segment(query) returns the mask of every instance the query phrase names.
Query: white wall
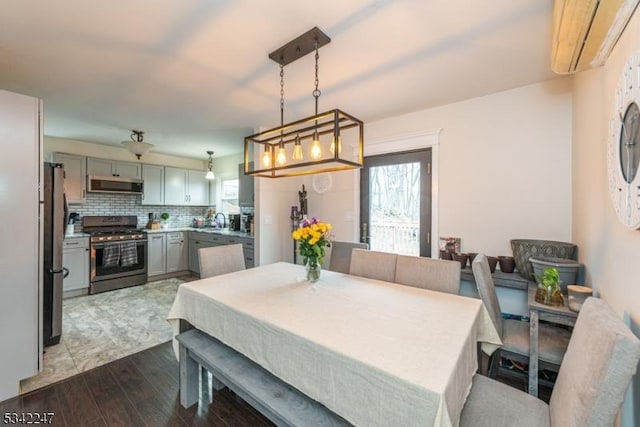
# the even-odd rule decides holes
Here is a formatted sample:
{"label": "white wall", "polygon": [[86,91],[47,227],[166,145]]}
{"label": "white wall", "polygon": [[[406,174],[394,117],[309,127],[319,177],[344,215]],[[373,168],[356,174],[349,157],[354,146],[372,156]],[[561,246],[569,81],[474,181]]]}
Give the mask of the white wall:
{"label": "white wall", "polygon": [[515,89],[483,97],[365,124],[366,141],[392,138],[396,135],[412,134],[441,128],[438,150],[438,170],[436,195],[438,205],[439,235],[444,236],[457,236],[462,238],[462,250],[466,252],[483,252],[494,255],[511,255],[510,238],[527,238],[569,241],[571,237],[571,145],[571,100],[569,79],[560,79]]}
{"label": "white wall", "polygon": [[[574,78],[573,95],[573,236],[580,249],[580,261],[586,265],[586,280],[616,311],[629,320],[636,335],[640,336],[640,266],[638,259],[640,252],[640,231],[627,229],[619,222],[613,208],[607,185],[607,130],[613,102],[614,91],[622,68],[630,55],[640,50],[640,15],[637,10],[605,66],[600,68],[577,74]],[[636,374],[632,389],[625,402],[621,425],[627,427],[640,425],[640,375]]]}

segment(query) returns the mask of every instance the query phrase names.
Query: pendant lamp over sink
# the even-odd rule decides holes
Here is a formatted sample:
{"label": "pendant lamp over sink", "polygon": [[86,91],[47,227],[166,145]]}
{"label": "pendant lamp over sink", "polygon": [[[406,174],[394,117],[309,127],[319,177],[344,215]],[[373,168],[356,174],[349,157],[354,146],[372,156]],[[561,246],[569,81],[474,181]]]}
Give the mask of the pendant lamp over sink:
{"label": "pendant lamp over sink", "polygon": [[205,176],[205,179],[211,180],[215,180],[215,175],[213,171],[212,155],[215,153],[212,151],[206,151],[209,156],[208,163],[208,170]]}
{"label": "pendant lamp over sink", "polygon": [[[244,174],[254,176],[276,178],[350,169],[361,168],[363,163],[363,122],[353,116],[338,109],[318,113],[318,101],[321,94],[319,87],[319,58],[318,49],[332,40],[318,28],[315,27],[269,54],[269,58],[280,64],[280,126],[244,138]],[[311,52],[315,52],[315,87],[312,93],[315,101],[315,115],[285,124],[283,118],[284,94],[284,80],[283,67]]]}
{"label": "pendant lamp over sink", "polygon": [[130,135],[131,141],[122,141],[121,143],[127,150],[136,155],[137,159],[140,160],[141,156],[155,146],[149,143],[143,142],[144,132],[136,130],[132,130],[132,134]]}

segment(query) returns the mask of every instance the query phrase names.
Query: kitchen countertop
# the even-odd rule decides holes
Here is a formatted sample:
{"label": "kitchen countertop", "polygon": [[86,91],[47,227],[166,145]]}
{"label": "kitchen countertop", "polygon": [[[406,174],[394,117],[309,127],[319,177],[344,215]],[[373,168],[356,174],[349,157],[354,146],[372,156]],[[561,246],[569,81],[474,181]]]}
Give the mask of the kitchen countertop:
{"label": "kitchen countertop", "polygon": [[173,228],[159,229],[148,229],[145,231],[149,234],[162,233],[176,232],[183,231],[190,231],[202,233],[226,235],[230,236],[251,238],[252,239],[255,237],[249,233],[238,231],[224,230],[213,228],[178,227]]}

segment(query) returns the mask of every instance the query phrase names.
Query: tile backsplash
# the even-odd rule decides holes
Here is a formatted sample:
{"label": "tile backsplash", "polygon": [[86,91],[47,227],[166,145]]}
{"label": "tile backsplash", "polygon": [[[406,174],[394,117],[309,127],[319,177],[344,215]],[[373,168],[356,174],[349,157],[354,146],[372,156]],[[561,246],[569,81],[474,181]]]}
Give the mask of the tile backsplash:
{"label": "tile backsplash", "polygon": [[[69,204],[69,211],[79,213],[81,217],[86,216],[127,215],[135,215],[138,219],[138,227],[144,227],[148,221],[148,214],[152,212],[159,218],[162,212],[166,212],[170,214],[169,223],[169,227],[179,227],[191,225],[194,218],[204,216],[209,207],[177,206],[163,206],[141,205],[141,195],[121,194],[93,193],[88,193],[84,204]],[[81,221],[75,225],[75,231],[79,233],[82,229]]]}

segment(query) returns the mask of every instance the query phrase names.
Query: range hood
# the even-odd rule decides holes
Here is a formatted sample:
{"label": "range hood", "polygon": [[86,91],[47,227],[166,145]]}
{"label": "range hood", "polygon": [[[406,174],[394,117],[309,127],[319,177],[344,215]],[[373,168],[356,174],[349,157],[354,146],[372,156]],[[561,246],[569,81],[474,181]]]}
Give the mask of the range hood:
{"label": "range hood", "polygon": [[559,74],[570,74],[603,65],[608,57],[635,10],[640,0],[555,0],[553,15],[553,30],[551,54],[552,70]]}

